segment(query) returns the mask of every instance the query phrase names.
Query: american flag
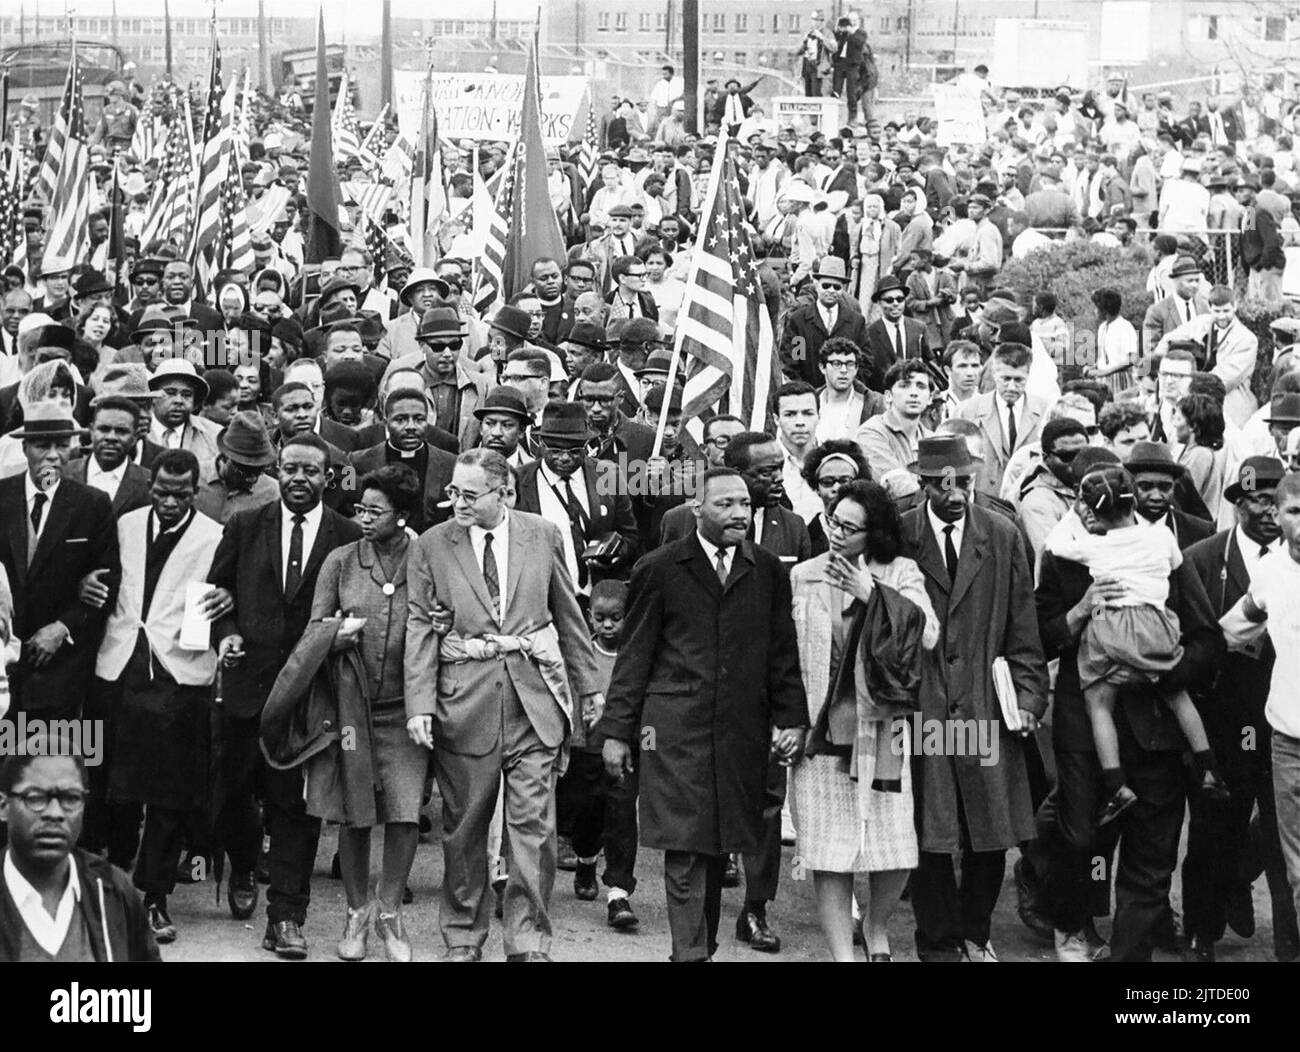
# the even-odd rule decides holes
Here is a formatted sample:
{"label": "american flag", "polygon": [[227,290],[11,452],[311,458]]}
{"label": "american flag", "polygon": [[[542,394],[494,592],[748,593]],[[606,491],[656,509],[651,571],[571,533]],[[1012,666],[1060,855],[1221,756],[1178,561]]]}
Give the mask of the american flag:
{"label": "american flag", "polygon": [[366,216],[364,225],[367,248],[374,260],[374,283],[376,287],[382,287],[385,279],[389,257],[394,255],[411,264],[409,254],[392,240],[383,226],[382,222]]}
{"label": "american flag", "polygon": [[588,103],[586,129],[579,148],[577,166],[582,185],[581,189],[585,196],[596,176],[597,150],[597,126],[595,114],[594,98],[589,94]]}
{"label": "american flag", "polygon": [[380,174],[398,186],[409,182],[413,166],[414,146],[400,133],[389,146],[385,152],[380,165]]}
{"label": "american flag", "polygon": [[250,272],[255,264],[246,212],[246,198],[244,192],[239,161],[235,150],[229,150],[227,161],[227,174],[223,189],[221,243],[221,253],[216,261],[224,268]]}
{"label": "american flag", "polygon": [[[35,181],[34,192],[43,200],[49,202],[53,200],[63,155],[74,112],[78,115],[84,126],[84,112],[81,105],[82,94],[80,73],[74,47],[65,84],[62,100],[51,131],[42,162]],[[81,137],[84,142],[84,131]]]}
{"label": "american flag", "polygon": [[145,102],[141,109],[133,135],[129,152],[141,165],[153,158],[158,144],[165,139],[165,116],[155,111],[154,103],[151,98]]}
{"label": "american flag", "polygon": [[[504,266],[506,255],[515,179],[515,148],[513,145],[499,174],[500,180],[495,199],[495,206],[485,239],[479,269],[479,280],[474,299],[474,308],[484,316],[495,310],[502,298]],[[473,174],[476,180],[482,180],[477,169]]]}
{"label": "american flag", "polygon": [[358,206],[362,213],[374,222],[381,222],[384,215],[390,206],[394,193],[393,188],[385,184],[362,181],[342,181],[339,186],[346,202],[349,200]]}
{"label": "american flag", "polygon": [[200,291],[207,288],[211,278],[215,275],[222,223],[223,193],[229,165],[230,141],[230,115],[225,104],[221,70],[221,54],[214,27],[211,66],[200,158],[196,213],[188,255],[196,264],[197,287]]}
{"label": "american flag", "polygon": [[92,180],[89,170],[89,158],[80,71],[74,44],[65,93],[47,149],[46,165],[58,142],[57,170],[50,199],[50,208],[47,218],[49,225],[42,268],[46,271],[69,270],[76,265],[87,243]]}
{"label": "american flag", "polygon": [[154,240],[169,240],[178,245],[184,245],[192,214],[194,178],[193,164],[188,123],[188,107],[177,105],[175,118],[170,125],[160,171],[154,187],[150,208],[141,236],[141,248],[145,249]]}
{"label": "american flag", "polygon": [[12,263],[20,243],[25,243],[25,232],[20,219],[18,178],[21,170],[19,159],[20,151],[16,148],[11,151],[11,163],[8,170],[0,173],[0,267],[5,267]]}
{"label": "american flag", "polygon": [[360,127],[351,99],[349,75],[344,71],[335,105],[332,122],[334,151],[336,162],[355,157],[359,159],[365,169],[369,171],[378,165],[380,159],[364,145]]}
{"label": "american flag", "polygon": [[751,430],[766,430],[769,395],[781,383],[771,320],[760,283],[758,268],[744,224],[745,206],[734,161],[727,153],[727,138],[724,134],[719,141],[698,240],[692,256],[686,294],[678,316],[674,356],[679,358],[687,378],[683,396],[683,419],[693,419],[715,406],[740,417]]}

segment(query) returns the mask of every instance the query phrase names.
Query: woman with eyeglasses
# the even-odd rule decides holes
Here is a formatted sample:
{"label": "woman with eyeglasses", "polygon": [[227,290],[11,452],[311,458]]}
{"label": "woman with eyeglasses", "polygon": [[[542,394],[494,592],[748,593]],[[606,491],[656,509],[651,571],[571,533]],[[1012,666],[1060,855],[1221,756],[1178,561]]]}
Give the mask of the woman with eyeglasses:
{"label": "woman with eyeglasses", "polygon": [[[336,951],[342,960],[364,960],[371,926],[384,943],[389,960],[410,962],[413,952],[399,910],[417,847],[419,815],[429,756],[406,732],[403,668],[407,614],[407,560],[411,536],[406,527],[420,508],[420,481],[406,465],[386,465],[361,478],[355,516],[364,534],[361,539],[330,552],[321,566],[312,607],[312,620],[339,618],[334,649],[356,648],[364,668],[369,689],[361,704],[369,716],[368,727],[357,728],[352,755],[345,760],[337,748],[326,749],[308,761],[306,769],[306,804],[309,814],[339,824],[339,862],[347,903],[344,931]],[[384,828],[383,864],[375,893],[371,896],[369,866],[371,831],[376,825]],[[362,791],[341,777],[345,765],[373,769],[373,784]]]}
{"label": "woman with eyeglasses", "polygon": [[[801,758],[790,772],[790,794],[798,839],[797,854],[812,872],[819,919],[834,961],[852,962],[855,921],[854,877],[859,872],[868,874],[869,897],[861,922],[861,933],[870,962],[891,961],[887,922],[919,857],[913,807],[907,725],[897,717],[903,714],[858,691],[856,741],[849,756],[834,750]],[[866,670],[840,668],[845,661],[860,662],[861,648],[847,654],[854,617],[882,586],[924,614],[923,648],[934,647],[940,628],[926,593],[924,579],[915,561],[901,556],[902,529],[899,511],[886,490],[877,483],[857,479],[841,489],[828,511],[829,551],[795,566],[791,578],[800,663],[813,727],[817,727],[833,685],[848,675],[855,684]]]}
{"label": "woman with eyeglasses", "polygon": [[806,455],[801,475],[822,501],[824,509],[807,525],[814,558],[829,550],[829,532],[828,521],[831,507],[849,484],[860,480],[871,481],[871,473],[858,442],[848,439],[833,439],[822,443]]}

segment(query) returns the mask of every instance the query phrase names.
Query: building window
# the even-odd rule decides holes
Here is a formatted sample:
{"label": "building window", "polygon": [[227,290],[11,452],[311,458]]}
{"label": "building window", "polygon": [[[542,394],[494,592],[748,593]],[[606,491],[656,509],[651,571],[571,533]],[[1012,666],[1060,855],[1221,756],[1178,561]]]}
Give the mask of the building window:
{"label": "building window", "polygon": [[655,14],[655,27],[657,31],[662,32],[666,31],[667,27],[667,14],[663,10]]}
{"label": "building window", "polygon": [[780,14],[772,14],[772,33],[778,33],[781,31],[780,18]]}
{"label": "building window", "polygon": [[801,16],[796,14],[792,14],[787,17],[788,25],[789,32],[797,32],[801,31]]}
{"label": "building window", "polygon": [[1286,31],[1287,21],[1285,17],[1270,17],[1263,18],[1263,39],[1267,42],[1285,42],[1287,37]]}
{"label": "building window", "polygon": [[648,12],[641,12],[638,16],[638,29],[642,32],[649,32],[651,29],[651,14]]}
{"label": "building window", "polygon": [[735,17],[735,31],[738,33],[743,33],[748,31],[748,14],[738,13]]}
{"label": "building window", "polygon": [[725,32],[725,14],[719,13],[709,15],[712,32],[719,33]]}
{"label": "building window", "polygon": [[747,65],[747,52],[743,51],[735,51],[733,59],[735,65],[742,66]]}
{"label": "building window", "polygon": [[610,27],[610,14],[607,12],[598,12],[597,17],[597,25],[596,27],[598,32],[608,32]]}
{"label": "building window", "polygon": [[616,32],[626,32],[628,25],[626,12],[616,12],[614,27]]}

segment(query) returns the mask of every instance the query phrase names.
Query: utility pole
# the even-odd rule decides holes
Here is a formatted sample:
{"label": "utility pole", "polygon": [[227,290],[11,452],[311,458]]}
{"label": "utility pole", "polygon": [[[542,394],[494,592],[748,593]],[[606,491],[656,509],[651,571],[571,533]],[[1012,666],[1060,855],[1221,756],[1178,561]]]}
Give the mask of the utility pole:
{"label": "utility pole", "polygon": [[165,70],[168,78],[172,80],[173,70],[173,60],[172,27],[170,15],[170,0],[164,0],[165,65]]}
{"label": "utility pole", "polygon": [[910,70],[912,55],[913,31],[914,9],[915,0],[908,0],[906,20],[905,52],[904,59],[904,66],[905,70]]}
{"label": "utility pole", "polygon": [[274,90],[271,82],[268,43],[268,36],[264,4],[264,0],[258,0],[258,14],[257,18],[258,34],[258,78],[259,88],[264,92],[269,94]]}
{"label": "utility pole", "polygon": [[490,38],[495,45],[498,35],[498,7],[497,0],[493,0],[490,27]]}
{"label": "utility pole", "polygon": [[112,44],[116,47],[119,42],[119,31],[117,9],[117,1],[113,0],[110,18],[110,39]]}
{"label": "utility pole", "polygon": [[686,124],[688,132],[697,133],[701,130],[699,118],[700,88],[699,0],[682,0],[683,24],[683,68]]}
{"label": "utility pole", "polygon": [[383,0],[382,7],[381,41],[380,102],[381,108],[391,105],[392,99],[391,94],[393,49],[391,15],[391,0]]}
{"label": "utility pole", "polygon": [[667,0],[666,7],[665,52],[671,59],[673,52],[674,22],[675,6],[674,0]]}

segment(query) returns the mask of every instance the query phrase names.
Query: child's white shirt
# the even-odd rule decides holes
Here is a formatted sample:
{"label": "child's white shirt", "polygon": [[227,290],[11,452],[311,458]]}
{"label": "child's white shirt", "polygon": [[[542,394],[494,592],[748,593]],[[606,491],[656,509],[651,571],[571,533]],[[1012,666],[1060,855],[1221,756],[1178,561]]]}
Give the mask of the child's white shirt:
{"label": "child's white shirt", "polygon": [[1116,578],[1127,586],[1126,595],[1107,604],[1118,606],[1149,605],[1163,607],[1168,600],[1170,574],[1182,564],[1182,555],[1172,531],[1164,528],[1142,529],[1135,525],[1111,530],[1104,535],[1095,535],[1072,527],[1063,521],[1048,537],[1044,547],[1056,556],[1082,563],[1089,568],[1094,578],[1105,576]]}

